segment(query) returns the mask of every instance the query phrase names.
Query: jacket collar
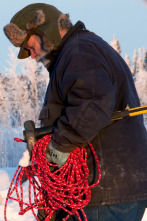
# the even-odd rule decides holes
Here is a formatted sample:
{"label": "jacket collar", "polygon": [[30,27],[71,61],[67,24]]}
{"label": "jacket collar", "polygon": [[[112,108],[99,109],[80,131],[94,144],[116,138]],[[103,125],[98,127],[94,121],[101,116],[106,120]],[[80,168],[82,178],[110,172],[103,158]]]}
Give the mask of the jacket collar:
{"label": "jacket collar", "polygon": [[69,30],[62,39],[59,44],[56,50],[51,51],[51,53],[45,57],[47,58],[45,59],[49,59],[50,60],[49,64],[47,68],[50,73],[52,72],[57,56],[58,58],[59,53],[64,45],[68,40],[68,39],[76,33],[83,31],[87,31],[83,22],[79,21],[70,29]]}

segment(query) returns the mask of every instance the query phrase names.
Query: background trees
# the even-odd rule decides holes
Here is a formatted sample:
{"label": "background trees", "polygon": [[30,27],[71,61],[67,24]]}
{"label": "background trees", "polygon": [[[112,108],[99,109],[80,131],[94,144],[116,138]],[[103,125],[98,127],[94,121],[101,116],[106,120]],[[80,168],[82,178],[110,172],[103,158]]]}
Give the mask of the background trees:
{"label": "background trees", "polygon": [[0,167],[13,167],[18,165],[19,160],[26,148],[26,144],[14,142],[14,138],[18,137],[23,139],[23,125],[26,120],[33,120],[36,124],[36,126],[39,126],[38,116],[43,103],[47,85],[49,80],[49,75],[47,71],[42,64],[37,64],[36,61],[30,58],[23,60],[18,60],[16,54],[18,53],[16,48],[10,46],[9,51],[9,62],[8,60],[9,67],[5,69],[5,73],[0,75],[0,137]]}
{"label": "background trees", "polygon": [[16,55],[17,49],[10,47],[9,50],[9,62],[8,60],[9,68],[5,68],[5,73],[0,75],[0,82],[1,86],[0,91],[1,96],[0,97],[0,115],[2,116],[0,119],[0,125],[3,127],[14,127],[23,126],[24,121],[28,120],[32,120],[38,123],[38,116],[43,102],[46,89],[49,80],[48,73],[41,63],[37,65],[36,61],[29,58],[22,61],[22,60],[17,59]]}

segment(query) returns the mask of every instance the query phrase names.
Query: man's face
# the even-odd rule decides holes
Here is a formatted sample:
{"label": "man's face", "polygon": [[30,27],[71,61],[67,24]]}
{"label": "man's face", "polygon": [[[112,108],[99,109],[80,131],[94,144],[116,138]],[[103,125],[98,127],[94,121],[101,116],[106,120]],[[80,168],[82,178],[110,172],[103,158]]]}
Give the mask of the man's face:
{"label": "man's face", "polygon": [[41,61],[42,58],[48,53],[50,52],[48,51],[43,49],[42,46],[40,37],[37,35],[31,35],[27,43],[26,48],[28,51],[29,49],[30,55],[34,60],[35,58],[37,62]]}
{"label": "man's face", "polygon": [[34,35],[30,36],[30,37],[27,43],[26,48],[26,49],[30,51],[30,54],[33,59],[34,59],[38,56],[40,56],[41,50],[41,44],[39,36],[35,35]]}

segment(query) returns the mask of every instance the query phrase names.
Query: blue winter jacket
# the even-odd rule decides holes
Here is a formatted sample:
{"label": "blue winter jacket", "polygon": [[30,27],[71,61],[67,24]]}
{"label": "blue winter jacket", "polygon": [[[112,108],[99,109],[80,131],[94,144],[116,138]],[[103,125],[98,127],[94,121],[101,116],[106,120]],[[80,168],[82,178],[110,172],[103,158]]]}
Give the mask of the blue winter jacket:
{"label": "blue winter jacket", "polygon": [[65,152],[70,152],[78,146],[83,146],[87,148],[88,156],[88,164],[90,172],[89,179],[89,183],[95,182],[97,175],[97,168],[93,157],[87,145],[90,141],[92,143],[99,159],[102,173],[102,177],[99,185],[92,189],[92,195],[90,205],[101,205],[119,203],[147,199],[147,132],[143,123],[143,116],[138,116],[112,122],[112,118],[113,112],[118,111],[125,110],[126,106],[132,108],[140,105],[134,84],[131,72],[122,57],[108,44],[101,38],[95,34],[85,29],[84,24],[79,21],[65,36],[62,40],[56,52],[53,56],[52,61],[49,67],[50,76],[50,80],[47,91],[43,108],[40,114],[40,119],[43,126],[54,125],[53,138],[53,144],[59,150]]}

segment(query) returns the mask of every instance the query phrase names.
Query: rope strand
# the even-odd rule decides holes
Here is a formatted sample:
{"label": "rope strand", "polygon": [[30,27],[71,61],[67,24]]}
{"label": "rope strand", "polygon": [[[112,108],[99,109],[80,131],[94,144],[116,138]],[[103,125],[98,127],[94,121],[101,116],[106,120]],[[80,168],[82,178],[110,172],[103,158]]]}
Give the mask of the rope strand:
{"label": "rope strand", "polygon": [[[53,164],[47,161],[46,156],[46,149],[51,139],[51,135],[46,135],[35,143],[32,153],[32,158],[31,165],[27,167],[18,167],[11,182],[7,196],[5,204],[4,215],[5,221],[7,221],[7,217],[6,213],[8,201],[10,199],[17,201],[19,204],[20,211],[19,214],[22,215],[26,213],[27,211],[32,210],[32,212],[37,221],[39,221],[35,213],[34,209],[44,209],[46,216],[45,221],[49,221],[52,216],[54,211],[58,211],[60,209],[64,210],[67,214],[63,221],[67,221],[70,215],[76,215],[80,221],[82,221],[78,212],[79,208],[80,209],[85,220],[87,221],[86,215],[83,209],[89,202],[91,197],[91,188],[95,186],[100,182],[101,176],[100,165],[92,144],[88,143],[94,155],[98,170],[99,175],[95,184],[89,185],[88,180],[89,170],[87,164],[87,154],[86,149],[82,147],[80,148],[77,147],[73,152],[71,152],[66,162],[63,166],[58,169],[56,164]],[[24,173],[26,174],[29,181],[29,188],[28,195],[29,203],[23,202],[23,191],[22,178]],[[15,191],[16,197],[11,197]],[[50,170],[54,167],[54,173]],[[33,201],[32,198],[32,190],[33,192]],[[20,139],[15,139],[18,140],[20,143]]]}

